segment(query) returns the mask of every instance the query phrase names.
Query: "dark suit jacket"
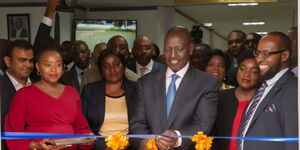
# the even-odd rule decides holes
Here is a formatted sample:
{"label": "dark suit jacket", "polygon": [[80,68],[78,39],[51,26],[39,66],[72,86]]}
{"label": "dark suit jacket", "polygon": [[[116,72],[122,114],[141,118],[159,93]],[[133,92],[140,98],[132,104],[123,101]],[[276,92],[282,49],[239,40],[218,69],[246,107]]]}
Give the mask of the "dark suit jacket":
{"label": "dark suit jacket", "polygon": [[[297,98],[298,87],[297,84],[297,79],[292,73],[288,71],[278,80],[260,104],[257,109],[250,124],[249,128],[246,134],[246,137],[298,137],[298,112],[297,105],[298,107]],[[244,141],[244,150],[292,150],[298,150],[298,143],[294,142],[271,142],[249,141]],[[269,108],[273,108],[273,112],[269,112]]]}
{"label": "dark suit jacket", "polygon": [[[139,79],[137,86],[137,105],[135,114],[130,122],[130,132],[136,134],[160,134],[169,129],[172,130],[177,130],[183,135],[193,135],[202,130],[205,134],[209,133],[214,123],[217,111],[217,106],[219,82],[214,78],[199,70],[192,67],[189,67],[179,86],[174,100],[172,106],[169,118],[167,121],[166,114],[166,69],[162,69],[156,72],[150,73]],[[194,149],[194,145],[190,139],[183,139],[181,149]],[[133,139],[134,145],[138,148],[140,144],[140,140]]]}
{"label": "dark suit jacket", "polygon": [[[11,101],[13,97],[16,92],[15,88],[6,73],[4,73],[4,75],[0,77],[0,81],[1,99],[1,131],[4,131],[4,125],[5,117],[8,112],[10,105]],[[1,142],[1,149],[4,150],[8,150],[7,145],[6,147],[5,141],[4,143],[2,139]]]}
{"label": "dark suit jacket", "polygon": [[[153,65],[151,71],[152,72],[157,71],[161,69],[165,68],[165,65],[160,63],[153,60]],[[137,73],[136,66],[136,61],[133,63],[131,63],[127,65],[127,69],[128,68],[134,72]]]}
{"label": "dark suit jacket", "polygon": [[80,85],[77,77],[77,73],[75,67],[74,67],[70,69],[70,71],[65,72],[60,79],[60,82],[63,84],[71,86],[77,89],[79,93],[80,91]]}
{"label": "dark suit jacket", "polygon": [[[82,109],[83,113],[86,117],[90,127],[94,134],[97,135],[104,120],[105,114],[105,83],[102,79],[101,81],[97,81],[86,85],[83,88],[81,95],[82,105]],[[128,113],[128,119],[130,120],[134,114],[135,104],[135,100],[136,82],[128,80],[125,80],[123,85],[124,85],[125,94]]]}
{"label": "dark suit jacket", "polygon": [[[231,89],[220,91],[220,93],[218,103],[218,107],[217,116],[211,135],[214,136],[231,136],[233,123],[237,110],[239,102],[235,95],[236,87]],[[213,145],[213,149],[216,150],[227,150],[229,145],[229,140],[225,139],[214,139]]]}
{"label": "dark suit jacket", "polygon": [[[11,102],[16,92],[15,88],[13,84],[5,72],[4,75],[0,77],[0,83],[1,101],[1,131],[4,131],[4,127],[5,117],[9,110]],[[6,150],[8,149],[5,143],[2,139],[1,142],[2,145],[1,148],[2,150]],[[35,81],[35,80],[31,78],[31,82],[34,83]]]}

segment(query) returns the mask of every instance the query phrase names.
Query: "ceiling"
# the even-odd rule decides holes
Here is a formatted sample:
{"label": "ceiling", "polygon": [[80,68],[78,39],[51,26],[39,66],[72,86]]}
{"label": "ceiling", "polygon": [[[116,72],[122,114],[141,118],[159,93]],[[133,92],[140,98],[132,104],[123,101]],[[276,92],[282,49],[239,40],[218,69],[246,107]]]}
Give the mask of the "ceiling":
{"label": "ceiling", "polygon": [[[173,0],[77,0],[79,6],[86,8],[125,7],[136,7],[159,6],[172,6],[178,10],[191,18],[196,21],[200,23],[207,23],[205,22],[213,23],[213,30],[225,37],[227,36],[228,32],[234,29],[238,29],[243,31],[247,33],[251,32],[262,31],[270,32],[275,30],[285,32],[291,27],[297,24],[297,0],[280,0],[274,3],[261,3],[257,6],[239,7],[228,7],[227,4],[221,3],[174,3]],[[46,0],[0,0],[0,4],[3,3],[45,3]],[[256,26],[243,26],[241,22],[250,22],[253,21],[264,21],[266,25]]]}

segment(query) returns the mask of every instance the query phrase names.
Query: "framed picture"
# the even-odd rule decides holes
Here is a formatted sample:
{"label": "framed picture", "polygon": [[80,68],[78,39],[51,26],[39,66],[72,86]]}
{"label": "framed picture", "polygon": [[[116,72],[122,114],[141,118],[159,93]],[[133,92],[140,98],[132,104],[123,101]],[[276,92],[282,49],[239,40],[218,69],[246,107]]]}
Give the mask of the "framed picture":
{"label": "framed picture", "polygon": [[30,15],[28,14],[7,14],[7,18],[8,34],[8,39],[11,40],[21,39],[28,40],[30,43]]}

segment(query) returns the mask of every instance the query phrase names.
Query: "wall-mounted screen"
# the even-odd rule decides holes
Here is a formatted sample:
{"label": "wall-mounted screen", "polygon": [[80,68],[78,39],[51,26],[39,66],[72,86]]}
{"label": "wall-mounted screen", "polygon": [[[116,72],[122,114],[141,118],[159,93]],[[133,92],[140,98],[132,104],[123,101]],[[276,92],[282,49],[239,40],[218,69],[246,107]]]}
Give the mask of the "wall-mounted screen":
{"label": "wall-mounted screen", "polygon": [[85,41],[88,45],[92,52],[93,50],[95,45],[102,42],[107,43],[110,38],[116,35],[120,35],[124,37],[127,40],[129,48],[131,48],[136,37],[137,33],[137,21],[135,20],[115,20],[93,19],[78,19],[76,20],[75,21],[75,39]]}

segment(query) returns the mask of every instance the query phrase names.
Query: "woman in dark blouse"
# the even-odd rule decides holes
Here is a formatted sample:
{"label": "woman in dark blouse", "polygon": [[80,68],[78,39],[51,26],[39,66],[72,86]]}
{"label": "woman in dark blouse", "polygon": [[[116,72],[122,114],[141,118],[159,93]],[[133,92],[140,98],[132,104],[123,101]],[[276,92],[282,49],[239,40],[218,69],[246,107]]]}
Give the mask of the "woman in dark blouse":
{"label": "woman in dark blouse", "polygon": [[[125,60],[122,56],[118,51],[110,50],[104,50],[100,55],[98,59],[99,71],[103,78],[103,80],[88,84],[84,86],[81,94],[83,115],[84,114],[88,121],[89,125],[91,129],[94,134],[99,135],[108,136],[113,134],[118,131],[124,134],[128,134],[129,125],[129,121],[132,115],[134,107],[134,96],[136,88],[136,83],[132,81],[126,79],[124,75],[125,65]],[[100,139],[96,141],[95,148],[97,150],[106,148],[105,144],[104,139]]]}
{"label": "woman in dark blouse", "polygon": [[[255,94],[259,85],[259,69],[257,64],[255,58],[252,53],[248,52],[238,58],[238,65],[239,63],[237,74],[237,79],[239,86],[236,88],[225,90],[220,92],[219,102],[218,107],[218,112],[215,124],[211,135],[220,136],[227,136],[238,137],[238,130],[243,112],[247,104]],[[213,148],[217,150],[237,150],[237,140],[226,140],[216,139],[214,141]]]}

